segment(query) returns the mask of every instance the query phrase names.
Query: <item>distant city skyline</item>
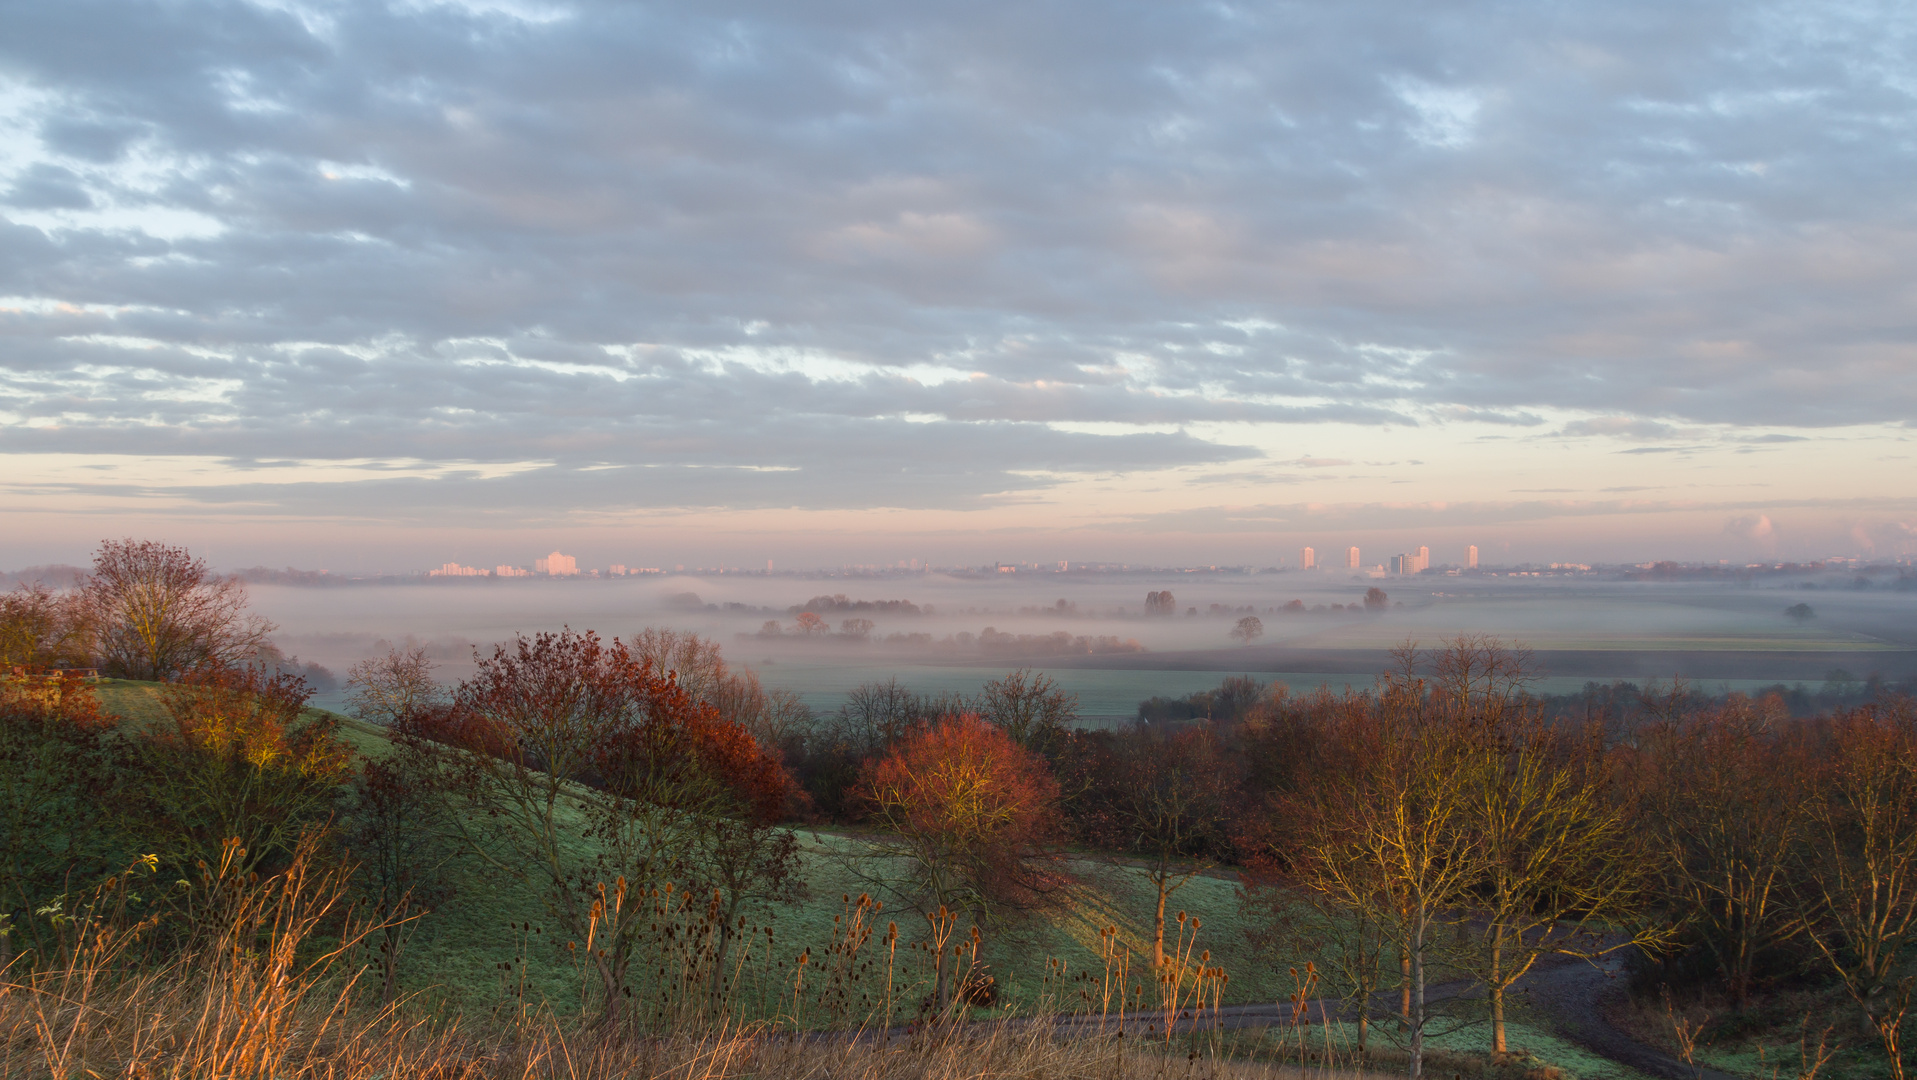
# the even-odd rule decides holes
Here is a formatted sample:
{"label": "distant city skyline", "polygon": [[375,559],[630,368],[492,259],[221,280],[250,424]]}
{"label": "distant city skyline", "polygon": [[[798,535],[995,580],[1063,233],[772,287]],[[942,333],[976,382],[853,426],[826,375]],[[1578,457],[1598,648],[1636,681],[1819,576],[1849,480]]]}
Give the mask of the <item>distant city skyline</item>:
{"label": "distant city skyline", "polygon": [[[878,564],[841,564],[790,568],[792,574],[863,568],[872,571],[986,570],[1009,574],[1022,571],[1068,573],[1075,567],[1082,573],[1118,570],[1191,569],[1190,565],[1119,564],[1068,560],[1036,560],[1026,563],[995,561],[980,564],[958,563],[941,566],[913,558]],[[1374,566],[1363,565],[1358,547],[1348,548],[1342,573],[1372,577],[1418,575],[1438,567],[1449,573],[1481,569],[1478,544],[1463,545],[1458,562],[1433,563],[1430,545],[1420,544],[1412,550],[1394,554]],[[428,577],[601,577],[599,566],[581,565],[579,558],[556,550],[533,561],[532,566],[501,564],[491,571],[450,561],[423,572]],[[750,565],[675,566],[671,571],[658,567],[642,567],[615,561],[604,564],[604,578],[657,575],[667,573],[775,573],[770,559],[762,570]],[[1319,564],[1315,547],[1301,547],[1295,564],[1281,557],[1262,565],[1266,569],[1306,571],[1335,574],[1340,571]],[[1589,571],[1595,564],[1569,561],[1518,560],[1494,565],[1511,568],[1530,567],[1564,571]],[[1841,563],[1864,561],[1848,555],[1830,555],[1815,561]],[[1647,568],[1662,560],[1607,564],[1612,566]],[[1729,560],[1691,561],[1689,565],[1730,565]],[[1783,565],[1766,562],[1736,564],[1745,568]],[[1245,566],[1256,570],[1262,564],[1250,563]]]}

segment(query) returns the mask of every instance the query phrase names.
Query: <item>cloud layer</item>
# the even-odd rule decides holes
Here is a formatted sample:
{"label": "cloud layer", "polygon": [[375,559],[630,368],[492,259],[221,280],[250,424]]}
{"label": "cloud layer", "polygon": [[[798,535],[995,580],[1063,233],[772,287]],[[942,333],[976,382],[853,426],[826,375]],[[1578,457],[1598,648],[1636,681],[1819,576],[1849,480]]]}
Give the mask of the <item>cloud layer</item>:
{"label": "cloud layer", "polygon": [[[212,456],[254,479],[177,493],[298,513],[482,520],[503,512],[563,517],[570,507],[965,507],[1083,477],[1200,466],[1311,468],[1313,431],[1418,427],[1440,442],[1486,431],[1636,452],[1792,438],[1917,416],[1916,17],[1900,4],[1110,4],[231,2],[13,4],[0,43],[0,453]],[[352,459],[525,466],[495,480],[313,482],[283,463]]]}

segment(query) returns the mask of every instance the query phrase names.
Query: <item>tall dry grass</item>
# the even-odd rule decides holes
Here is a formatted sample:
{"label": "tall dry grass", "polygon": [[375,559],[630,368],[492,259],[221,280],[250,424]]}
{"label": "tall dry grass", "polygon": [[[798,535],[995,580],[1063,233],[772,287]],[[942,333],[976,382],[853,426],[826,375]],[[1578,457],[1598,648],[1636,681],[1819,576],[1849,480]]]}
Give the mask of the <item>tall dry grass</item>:
{"label": "tall dry grass", "polygon": [[[533,1005],[478,1023],[419,1014],[404,1001],[381,1005],[377,986],[360,987],[367,939],[378,928],[349,907],[346,869],[328,864],[308,841],[285,873],[265,880],[232,872],[241,854],[232,848],[195,883],[175,883],[170,909],[181,924],[156,948],[167,926],[138,914],[164,887],[144,865],[48,915],[61,929],[62,952],[31,968],[17,964],[0,983],[0,1074],[10,1078],[193,1080],[593,1080],[636,1077],[702,1080],[749,1076],[777,1080],[986,1080],[997,1077],[1138,1080],[1160,1077],[1320,1080],[1357,1074],[1230,1060],[1206,1045],[1072,1032],[1051,1022],[1011,1017],[967,1024],[961,1008],[897,1029],[883,1025],[806,1033],[789,1023],[742,1023],[726,1010],[677,1009],[665,1028],[597,1026]],[[867,924],[848,927],[856,944],[841,943],[821,957],[823,969],[850,969],[871,933]]]}

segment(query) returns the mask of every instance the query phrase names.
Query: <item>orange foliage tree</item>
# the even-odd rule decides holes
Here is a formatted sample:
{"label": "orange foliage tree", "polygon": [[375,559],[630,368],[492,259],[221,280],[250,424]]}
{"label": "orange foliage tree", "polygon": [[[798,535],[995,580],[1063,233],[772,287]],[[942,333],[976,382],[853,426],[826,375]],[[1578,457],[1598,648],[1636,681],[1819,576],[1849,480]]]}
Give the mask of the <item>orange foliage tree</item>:
{"label": "orange foliage tree", "polygon": [[857,793],[871,820],[896,835],[912,869],[902,891],[924,911],[968,911],[980,919],[999,906],[1030,901],[1045,885],[1044,850],[1053,837],[1058,786],[1040,758],[1018,745],[1005,731],[970,714],[946,716],[904,737],[888,753],[865,764]]}

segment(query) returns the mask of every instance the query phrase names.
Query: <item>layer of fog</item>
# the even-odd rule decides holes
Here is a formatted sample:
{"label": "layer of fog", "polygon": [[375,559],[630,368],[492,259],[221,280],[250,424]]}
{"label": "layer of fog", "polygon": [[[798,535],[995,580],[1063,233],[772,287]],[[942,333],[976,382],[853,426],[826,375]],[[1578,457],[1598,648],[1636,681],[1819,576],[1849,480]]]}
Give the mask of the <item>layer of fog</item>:
{"label": "layer of fog", "polygon": [[[1091,715],[1125,715],[1144,697],[1215,687],[1239,642],[1230,633],[1249,607],[1265,629],[1242,669],[1303,688],[1350,683],[1353,677],[1272,672],[1274,650],[1384,650],[1411,639],[1430,645],[1456,632],[1491,634],[1538,649],[1869,649],[1917,645],[1917,594],[1877,590],[1755,588],[1713,583],[1608,581],[1579,578],[1367,578],[1340,572],[1247,574],[1012,574],[967,579],[929,574],[827,579],[739,575],[591,580],[452,580],[408,585],[252,586],[253,607],[279,625],[280,647],[339,673],[390,643],[425,643],[449,681],[470,672],[474,651],[521,634],[569,627],[613,636],[661,625],[718,639],[730,660],[751,667],[770,685],[796,690],[817,708],[831,708],[853,685],[894,675],[917,690],[968,692],[1007,669],[1027,665],[1052,673]],[[1139,664],[1166,670],[1074,670],[1074,657],[1109,649],[1140,649]],[[911,601],[919,614],[863,609],[829,611],[811,600],[837,594],[849,601]],[[1146,617],[1144,595],[1163,589],[1175,594],[1175,616]],[[795,613],[819,606],[828,630],[800,637]],[[1817,617],[1803,623],[1784,618],[1783,609],[1801,600],[1814,604]],[[1364,592],[1375,585],[1390,596],[1383,612],[1362,608]],[[1209,650],[1208,662],[1180,671],[1179,652]],[[846,619],[869,619],[871,627],[844,633]],[[988,628],[998,635],[989,649],[979,643]],[[1294,599],[1307,610],[1283,610]]]}

